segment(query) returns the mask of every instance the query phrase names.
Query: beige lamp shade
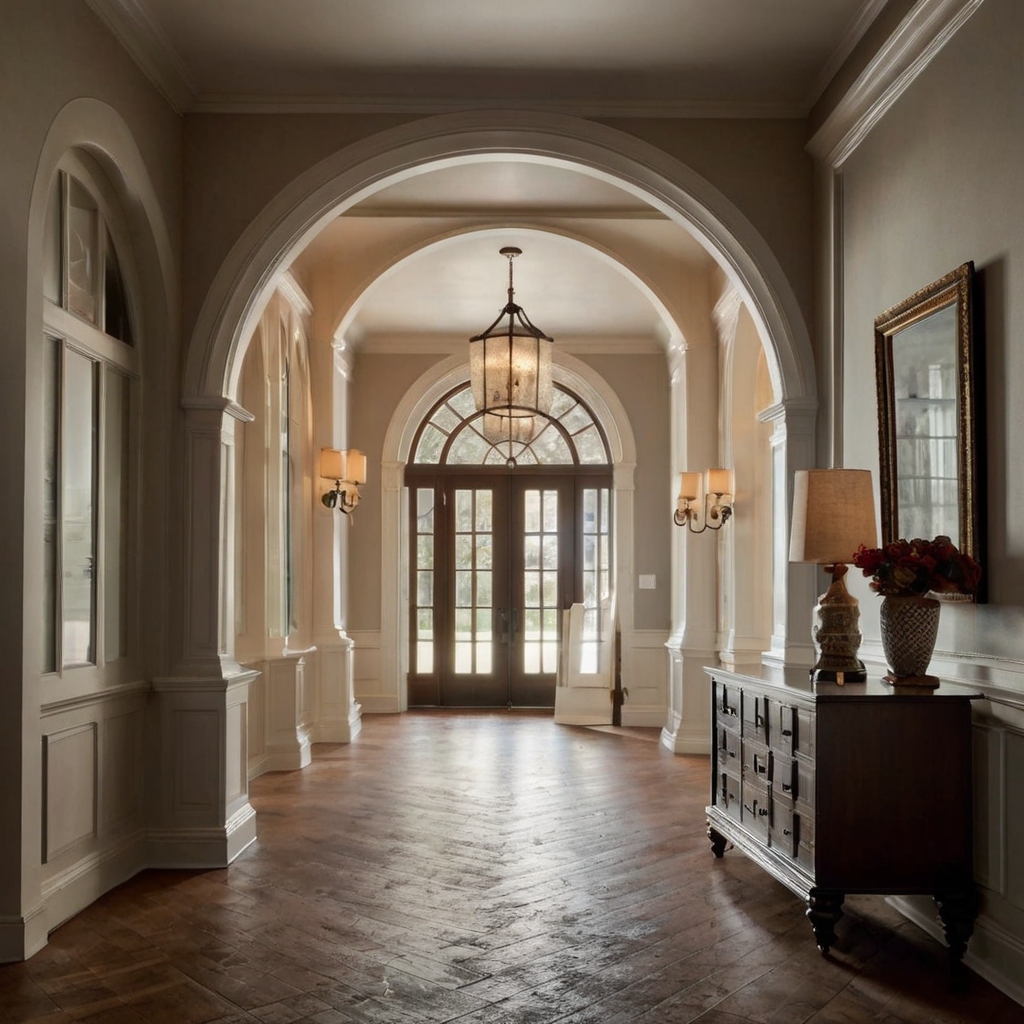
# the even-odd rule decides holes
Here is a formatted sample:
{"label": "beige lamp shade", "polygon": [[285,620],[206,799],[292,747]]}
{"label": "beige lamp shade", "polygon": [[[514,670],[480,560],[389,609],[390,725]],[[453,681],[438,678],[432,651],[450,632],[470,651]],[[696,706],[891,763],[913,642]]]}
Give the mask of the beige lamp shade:
{"label": "beige lamp shade", "polygon": [[344,480],[359,485],[365,484],[367,479],[367,465],[365,453],[355,449],[351,449],[344,453],[345,471]]}
{"label": "beige lamp shade", "polygon": [[319,474],[321,478],[332,480],[341,480],[344,476],[344,469],[342,452],[331,448],[323,447],[320,451],[320,467]]}
{"label": "beige lamp shade", "polygon": [[699,496],[701,484],[701,474],[697,472],[685,472],[681,472],[680,488],[678,497],[679,501],[696,501]]}
{"label": "beige lamp shade", "polygon": [[794,477],[793,510],[789,561],[822,564],[850,563],[859,546],[876,547],[878,542],[877,524],[870,471],[853,469],[798,470]]}
{"label": "beige lamp shade", "polygon": [[733,494],[733,474],[731,470],[722,468],[708,468],[705,473],[705,489],[707,494]]}

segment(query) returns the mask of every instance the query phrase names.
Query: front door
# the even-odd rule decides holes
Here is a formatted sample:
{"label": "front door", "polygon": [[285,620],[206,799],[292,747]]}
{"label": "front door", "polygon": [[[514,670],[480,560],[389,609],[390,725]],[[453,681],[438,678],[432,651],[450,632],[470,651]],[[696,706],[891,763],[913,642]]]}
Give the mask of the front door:
{"label": "front door", "polygon": [[416,562],[412,616],[413,642],[409,681],[409,705],[553,707],[559,650],[561,610],[582,596],[586,573],[578,570],[578,554],[584,554],[582,510],[577,508],[578,479],[567,475],[478,475],[441,478],[432,486],[411,487]]}

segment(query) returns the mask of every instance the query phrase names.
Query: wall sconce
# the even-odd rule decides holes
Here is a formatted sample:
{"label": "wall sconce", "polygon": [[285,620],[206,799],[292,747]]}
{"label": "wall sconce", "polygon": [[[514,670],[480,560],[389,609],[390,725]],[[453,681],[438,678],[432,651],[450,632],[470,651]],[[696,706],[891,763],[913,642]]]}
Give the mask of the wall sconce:
{"label": "wall sconce", "polygon": [[366,457],[363,452],[353,449],[342,451],[324,447],[320,453],[320,477],[327,480],[334,479],[335,487],[323,494],[321,500],[326,507],[332,509],[336,508],[344,514],[350,514],[358,505],[360,498],[358,486],[366,483]]}
{"label": "wall sconce", "polygon": [[847,681],[865,681],[865,666],[856,656],[861,641],[858,600],[848,592],[844,579],[858,547],[877,547],[877,527],[870,471],[851,469],[796,470],[794,479],[790,561],[820,564],[831,576],[831,585],[818,599],[812,633],[818,658],[810,672],[813,679],[842,684]]}
{"label": "wall sconce", "polygon": [[704,473],[682,472],[676,511],[672,514],[676,526],[687,526],[692,533],[703,533],[706,529],[719,530],[733,514],[734,479],[732,470],[720,468],[709,468]]}

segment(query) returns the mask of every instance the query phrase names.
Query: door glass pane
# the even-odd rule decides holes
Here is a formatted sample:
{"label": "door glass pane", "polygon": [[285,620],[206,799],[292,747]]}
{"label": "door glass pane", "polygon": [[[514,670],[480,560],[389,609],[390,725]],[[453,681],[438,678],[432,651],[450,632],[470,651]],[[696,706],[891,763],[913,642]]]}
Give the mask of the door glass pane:
{"label": "door glass pane", "polygon": [[122,374],[110,370],[106,372],[104,453],[104,567],[104,658],[109,663],[126,654],[127,568],[128,545],[129,455],[129,436],[128,425],[130,382]]}
{"label": "door glass pane", "polygon": [[455,674],[490,674],[493,667],[493,595],[492,591],[493,495],[489,488],[471,489],[455,490],[455,546],[456,558],[455,581]]}
{"label": "door glass pane", "polygon": [[57,606],[59,483],[58,417],[60,386],[61,344],[49,336],[45,341],[45,358],[43,404],[44,454],[43,537],[44,585],[43,631],[43,672],[55,672],[57,667]]}
{"label": "door glass pane", "polygon": [[65,361],[65,386],[63,398],[64,449],[63,456],[62,544],[63,564],[63,664],[67,666],[91,663],[94,659],[96,540],[95,517],[96,453],[96,394],[97,364],[68,348]]}
{"label": "door glass pane", "polygon": [[71,177],[69,184],[67,271],[68,275],[68,309],[92,322],[97,323],[97,301],[100,254],[99,249],[99,217],[96,204],[78,181]]}
{"label": "door glass pane", "polygon": [[557,613],[558,603],[558,491],[553,489],[526,489],[524,493],[523,580],[523,617],[522,646],[523,666],[525,674],[554,673],[557,665],[558,647]]}
{"label": "door glass pane", "polygon": [[416,522],[416,557],[415,632],[414,641],[415,659],[414,672],[418,674],[431,674],[434,670],[434,620],[433,616],[434,596],[434,488],[417,488],[415,494]]}
{"label": "door glass pane", "polygon": [[602,644],[611,639],[602,635],[601,622],[602,607],[610,595],[609,543],[610,539],[609,508],[609,488],[585,488],[583,492],[583,571],[584,626],[581,655],[581,672],[592,673],[600,671]]}
{"label": "door glass pane", "polygon": [[45,221],[43,292],[45,298],[56,304],[61,304],[62,280],[63,226],[62,205],[63,175],[59,173],[55,177],[51,191]]}

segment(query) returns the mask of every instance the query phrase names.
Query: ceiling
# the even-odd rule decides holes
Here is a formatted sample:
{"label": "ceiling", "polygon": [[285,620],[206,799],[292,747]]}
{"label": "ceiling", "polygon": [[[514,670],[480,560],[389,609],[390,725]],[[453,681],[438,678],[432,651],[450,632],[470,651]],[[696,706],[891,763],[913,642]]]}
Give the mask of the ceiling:
{"label": "ceiling", "polygon": [[[85,0],[180,112],[249,111],[427,112],[512,107],[593,116],[805,116],[887,0],[461,0]],[[569,166],[505,156],[430,170],[382,188],[332,222],[294,264],[307,282],[329,266],[340,289],[331,299],[345,315],[345,338],[358,346],[375,338],[466,336],[484,329],[504,303],[505,264],[496,254],[500,245],[520,245],[526,253],[516,264],[517,296],[542,329],[555,336],[646,339],[669,344],[673,332],[650,290],[624,269],[625,262],[674,275],[670,291],[691,271],[706,277],[712,261],[692,236],[631,192]],[[604,253],[622,251],[632,257],[617,264]]]}
{"label": "ceiling", "polygon": [[566,112],[803,116],[883,6],[886,0],[586,0],[585,4],[556,0],[193,0],[86,0],[180,110],[303,105],[317,109],[415,110],[518,105],[555,107]]}

